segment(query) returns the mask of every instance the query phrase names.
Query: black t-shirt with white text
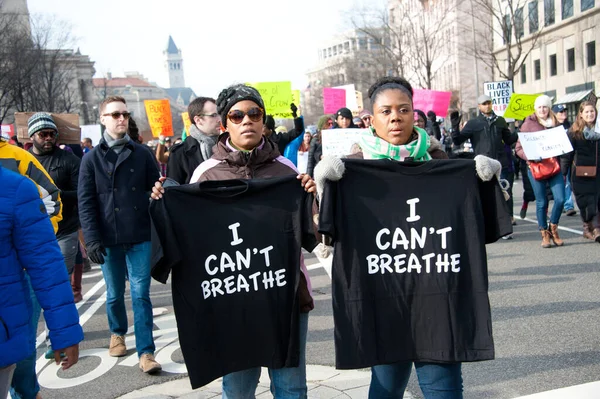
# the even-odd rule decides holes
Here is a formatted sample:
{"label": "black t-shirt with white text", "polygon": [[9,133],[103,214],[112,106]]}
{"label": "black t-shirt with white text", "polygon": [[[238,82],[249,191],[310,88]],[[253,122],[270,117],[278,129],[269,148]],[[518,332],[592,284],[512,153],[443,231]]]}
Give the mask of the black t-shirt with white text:
{"label": "black t-shirt with white text", "polygon": [[317,243],[312,226],[312,195],[305,192],[295,175],[287,177],[267,179],[212,181],[166,188],[162,200],[152,202],[150,209],[152,221],[152,277],[164,283],[172,272],[172,293],[180,343],[192,387],[197,388],[229,373],[259,366],[274,368],[297,367],[299,359],[299,307],[297,293],[300,276],[301,246],[311,252]]}
{"label": "black t-shirt with white text", "polygon": [[345,159],[346,172],[340,181],[326,183],[320,208],[319,231],[332,237],[335,246],[332,275],[332,289],[335,329],[336,367],[340,369],[354,369],[403,361],[454,362],[487,360],[495,358],[488,291],[487,257],[485,245],[513,231],[508,209],[497,180],[482,182],[477,177],[474,162],[469,160],[433,160],[422,163],[404,163],[388,160],[363,160]]}

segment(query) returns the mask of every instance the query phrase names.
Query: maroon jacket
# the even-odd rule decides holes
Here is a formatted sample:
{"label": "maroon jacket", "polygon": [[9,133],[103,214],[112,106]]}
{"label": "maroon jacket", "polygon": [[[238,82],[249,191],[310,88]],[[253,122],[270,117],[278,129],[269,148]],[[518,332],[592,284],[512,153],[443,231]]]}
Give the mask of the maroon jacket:
{"label": "maroon jacket", "polygon": [[[220,136],[217,144],[213,150],[213,156],[199,165],[193,173],[190,183],[201,182],[211,180],[220,180],[266,178],[300,174],[293,163],[281,155],[277,146],[271,140],[264,138],[262,144],[250,152],[244,152],[236,150],[229,143],[229,133],[226,132]],[[307,270],[302,259],[301,264],[302,270],[300,283],[298,289],[299,302],[301,311],[306,313],[314,308],[314,303],[310,292],[311,288]]]}

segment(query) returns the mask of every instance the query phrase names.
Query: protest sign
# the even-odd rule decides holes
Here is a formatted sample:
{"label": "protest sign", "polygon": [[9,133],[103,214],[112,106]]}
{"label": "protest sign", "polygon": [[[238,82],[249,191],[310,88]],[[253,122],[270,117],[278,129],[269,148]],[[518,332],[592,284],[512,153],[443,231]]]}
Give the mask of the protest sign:
{"label": "protest sign", "polygon": [[497,81],[495,82],[488,82],[484,83],[484,93],[490,97],[492,101],[493,110],[495,114],[499,116],[503,116],[505,111],[507,108],[510,101],[511,96],[513,92],[513,88],[512,81]]}
{"label": "protest sign", "polygon": [[92,140],[92,145],[97,145],[100,141],[102,137],[101,125],[100,124],[97,124],[93,125],[82,125],[81,128],[81,135],[82,139],[84,138],[88,138]]}
{"label": "protest sign", "polygon": [[191,125],[191,123],[188,112],[183,112],[181,115],[184,126],[185,133],[189,135],[189,129]]}
{"label": "protest sign", "polygon": [[[301,102],[301,97],[300,90],[292,90],[291,93],[292,97],[289,103],[291,106],[292,102],[294,104],[299,108],[300,108]],[[293,119],[293,115],[289,106],[287,112],[281,113],[276,113],[270,115],[272,115],[274,119]],[[300,116],[300,110],[297,115]]]}
{"label": "protest sign", "polygon": [[272,115],[290,113],[290,105],[292,97],[291,82],[289,81],[284,81],[280,82],[267,82],[247,83],[258,90],[264,102],[267,114]]}
{"label": "protest sign", "polygon": [[[80,144],[81,138],[81,131],[79,123],[79,115],[75,114],[60,114],[50,113],[57,127],[59,135],[57,143],[62,144]],[[28,120],[35,112],[15,112],[15,124],[19,140],[29,141],[28,126]]]}
{"label": "protest sign", "polygon": [[159,137],[160,135],[169,136],[174,136],[173,129],[171,112],[169,100],[165,99],[160,100],[145,100],[144,102],[149,124],[154,137]]}
{"label": "protest sign", "polygon": [[353,84],[349,84],[347,85],[332,87],[335,89],[341,89],[345,90],[346,94],[346,100],[345,107],[349,109],[354,112],[358,112],[358,105],[356,96],[356,92],[355,85]]}
{"label": "protest sign", "polygon": [[431,110],[435,112],[437,116],[445,118],[447,114],[452,94],[451,92],[445,92],[420,89],[414,89],[413,105],[414,109],[418,109],[426,113]]}
{"label": "protest sign", "polygon": [[540,94],[520,94],[512,93],[509,103],[504,113],[504,118],[511,118],[517,120],[523,120],[530,115],[534,113],[534,106],[535,100]]}
{"label": "protest sign", "polygon": [[336,112],[341,108],[346,107],[346,91],[343,89],[323,88],[323,105],[325,114],[332,114]]}
{"label": "protest sign", "polygon": [[8,140],[14,136],[14,129],[12,125],[6,124],[2,124],[1,126],[0,124],[1,129],[1,133],[2,137]]}
{"label": "protest sign", "polygon": [[329,129],[321,131],[322,139],[322,145],[323,155],[341,157],[349,155],[362,151],[360,144],[362,135],[372,135],[369,129]]}
{"label": "protest sign", "polygon": [[573,149],[565,129],[561,126],[558,127],[537,132],[525,133],[519,133],[519,140],[528,159],[533,160],[545,159],[565,154],[573,151]]}

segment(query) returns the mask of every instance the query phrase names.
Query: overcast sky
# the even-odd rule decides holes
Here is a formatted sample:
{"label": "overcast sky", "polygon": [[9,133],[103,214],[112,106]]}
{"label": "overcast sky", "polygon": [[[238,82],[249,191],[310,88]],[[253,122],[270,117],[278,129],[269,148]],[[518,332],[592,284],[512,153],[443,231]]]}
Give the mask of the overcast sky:
{"label": "overcast sky", "polygon": [[139,0],[28,0],[30,14],[50,14],[71,24],[81,52],[95,61],[96,77],[101,77],[110,71],[114,76],[123,76],[125,71],[137,71],[165,88],[168,84],[168,76],[164,66],[164,52],[170,34],[183,53],[186,85],[193,88],[197,95],[216,96],[221,89],[232,83],[291,80],[294,89],[303,89],[306,85],[305,72],[315,64],[318,45],[330,36],[349,27],[346,21],[352,2],[357,7],[367,4],[385,4],[384,0]]}

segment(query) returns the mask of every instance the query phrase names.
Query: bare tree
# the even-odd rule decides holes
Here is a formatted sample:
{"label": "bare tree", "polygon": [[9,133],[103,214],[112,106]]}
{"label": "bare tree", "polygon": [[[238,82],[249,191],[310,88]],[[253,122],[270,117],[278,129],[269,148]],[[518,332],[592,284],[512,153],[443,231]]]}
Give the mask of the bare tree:
{"label": "bare tree", "polygon": [[[468,46],[467,51],[481,61],[492,70],[497,72],[501,78],[512,81],[525,62],[527,58],[536,45],[542,32],[542,25],[538,19],[537,2],[531,2],[527,0],[470,0],[469,9],[465,11],[474,21],[466,21],[465,31],[474,32],[473,46]],[[527,7],[535,7],[527,10],[530,34],[525,36],[525,16]],[[493,40],[499,38],[503,42],[501,47]]]}

